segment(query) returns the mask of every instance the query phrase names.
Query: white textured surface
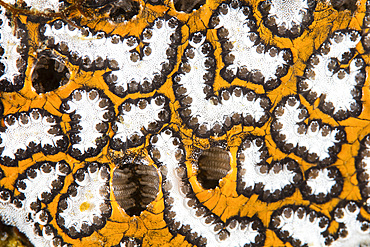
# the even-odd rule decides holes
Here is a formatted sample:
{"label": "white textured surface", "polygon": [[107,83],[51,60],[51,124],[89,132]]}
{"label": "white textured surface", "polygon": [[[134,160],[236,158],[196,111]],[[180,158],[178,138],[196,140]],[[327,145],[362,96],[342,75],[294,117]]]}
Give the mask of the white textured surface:
{"label": "white textured surface", "polygon": [[296,147],[297,146],[305,147],[308,151],[308,153],[316,153],[320,160],[330,157],[328,148],[333,146],[339,142],[334,136],[340,131],[336,129],[331,131],[324,137],[322,129],[318,126],[314,132],[310,126],[317,123],[313,120],[310,125],[307,129],[305,133],[301,134],[297,130],[299,126],[298,124],[303,122],[307,117],[300,119],[299,117],[300,113],[306,111],[306,109],[299,108],[301,102],[293,97],[289,98],[295,102],[296,103],[292,106],[288,104],[289,99],[287,100],[283,106],[281,106],[284,112],[281,116],[276,116],[276,122],[280,123],[282,124],[282,128],[279,132],[285,136],[285,142],[292,144]]}
{"label": "white textured surface", "polygon": [[31,202],[37,202],[38,198],[41,202],[42,200],[41,196],[44,192],[51,193],[53,188],[52,183],[53,181],[58,180],[59,177],[67,175],[59,171],[60,165],[61,164],[57,163],[55,168],[51,163],[51,171],[48,173],[46,173],[40,169],[35,169],[36,174],[37,174],[35,178],[28,177],[22,180],[26,185],[25,189],[18,188],[18,191],[25,195],[24,205],[25,209],[31,211],[30,206]]}
{"label": "white textured surface", "polygon": [[[24,124],[18,119],[11,125],[4,121],[6,128],[4,132],[0,132],[0,136],[2,140],[0,147],[5,148],[1,154],[2,158],[7,156],[15,160],[15,154],[18,149],[26,150],[30,142],[33,142],[37,144],[41,144],[42,147],[49,143],[52,146],[56,146],[57,141],[63,138],[62,134],[57,136],[47,133],[56,125],[55,118],[53,123],[48,122],[47,119],[51,117],[47,116],[43,116],[40,114],[38,109],[34,109],[29,113],[25,113],[28,119],[28,123]],[[39,119],[35,119],[33,113],[39,115]]]}
{"label": "white textured surface", "polygon": [[281,231],[287,231],[292,238],[297,239],[301,241],[301,245],[307,244],[307,246],[325,246],[324,243],[325,240],[322,234],[326,229],[327,225],[322,228],[319,224],[321,217],[315,216],[313,220],[310,220],[310,215],[306,211],[306,210],[302,208],[304,211],[302,219],[298,215],[298,211],[299,209],[294,212],[288,217],[284,216],[284,210],[289,210],[287,208],[283,210],[283,213],[278,217],[280,220],[280,224],[277,228]]}
{"label": "white textured surface", "polygon": [[112,41],[113,37],[104,38],[104,33],[99,32],[93,35],[89,31],[89,36],[84,36],[81,30],[76,27],[73,31],[69,30],[68,25],[62,22],[62,26],[60,29],[56,29],[54,25],[46,24],[44,34],[46,37],[50,37],[54,38],[55,44],[60,44],[63,42],[67,44],[70,52],[75,52],[81,56],[88,56],[92,61],[99,57],[104,59],[109,58],[115,59],[119,58],[129,60],[129,50],[134,48],[138,45],[137,41],[132,47],[127,44],[128,40],[120,41],[116,44],[113,44]]}
{"label": "white textured surface", "polygon": [[[23,202],[23,206],[19,209],[9,202],[11,201],[3,202],[5,201],[0,201],[0,216],[3,222],[10,225],[17,227],[19,231],[24,233],[29,239],[34,246],[41,246],[50,247],[54,246],[52,242],[55,234],[47,235],[43,230],[42,236],[37,235],[34,231],[35,227],[35,223],[37,222],[36,213],[29,208],[29,206],[32,202],[36,202],[41,196],[42,192],[50,192],[52,187],[50,183],[59,176],[65,176],[65,174],[59,171],[59,165],[57,162],[56,167],[52,166],[50,173],[45,173],[39,169],[35,169],[37,176],[34,178],[27,178],[23,179],[27,186],[25,190],[18,190],[24,194],[26,198]],[[28,220],[28,216],[32,216],[30,220]]]}
{"label": "white textured surface", "polygon": [[17,67],[17,59],[21,59],[21,55],[17,52],[17,48],[21,43],[20,39],[13,35],[15,30],[10,26],[9,27],[10,22],[4,13],[6,12],[4,7],[0,6],[0,20],[3,22],[0,26],[0,45],[4,50],[4,54],[0,58],[0,62],[4,64],[4,74],[0,76],[0,80],[6,79],[7,80],[14,84],[14,77],[20,74]]}
{"label": "white textured surface", "polygon": [[[365,174],[369,177],[368,178],[366,182],[366,188],[369,188],[370,186],[370,179],[369,181],[370,175],[370,156],[361,154],[363,155],[362,159],[360,160],[362,167],[363,171],[361,172]],[[363,152],[366,153],[370,151],[370,146],[368,141],[370,137],[369,135],[364,138],[367,138],[366,142],[364,143],[365,147],[364,145],[365,148]],[[367,203],[369,207],[370,205],[370,200],[368,199]]]}
{"label": "white textured surface", "polygon": [[252,140],[254,141],[250,141],[250,146],[240,152],[245,156],[244,161],[240,161],[240,166],[243,170],[241,178],[244,183],[245,183],[245,187],[250,187],[254,188],[257,183],[263,183],[263,190],[267,191],[268,190],[272,193],[277,190],[282,190],[286,185],[290,184],[294,184],[293,178],[296,173],[287,169],[287,165],[282,163],[281,164],[282,168],[276,174],[272,168],[266,173],[261,173],[259,167],[258,163],[262,161],[261,157],[262,151],[261,149],[263,146],[258,147],[256,144],[256,140]]}
{"label": "white textured surface", "polygon": [[288,29],[292,28],[293,25],[301,25],[303,17],[303,14],[307,12],[308,8],[307,0],[271,0],[271,8],[269,12],[269,16],[273,16],[276,18],[276,22],[277,26],[283,26],[287,28]]}
{"label": "white textured surface", "polygon": [[[122,113],[118,117],[118,121],[114,122],[117,127],[117,131],[113,137],[113,139],[119,139],[124,143],[130,136],[134,134],[138,134],[139,136],[143,136],[141,129],[144,127],[146,130],[151,122],[160,121],[158,114],[165,108],[165,102],[158,106],[155,102],[155,98],[164,99],[164,96],[159,95],[147,102],[146,98],[140,100],[137,105],[130,104],[131,108],[129,112],[122,110]],[[145,101],[148,103],[144,109],[139,108],[140,101]]]}
{"label": "white textured surface", "polygon": [[16,0],[4,0],[2,1],[8,4],[15,4]]}
{"label": "white textured surface", "polygon": [[256,237],[259,233],[251,228],[251,223],[247,224],[246,228],[242,230],[239,223],[230,233],[230,237],[223,241],[218,240],[218,236],[216,232],[213,231],[213,225],[208,225],[203,222],[203,216],[200,217],[196,216],[196,209],[188,206],[187,202],[189,199],[181,192],[181,183],[182,183],[176,173],[176,168],[179,168],[179,163],[176,158],[176,152],[178,152],[178,147],[172,143],[174,139],[171,133],[162,132],[158,136],[158,141],[151,145],[160,152],[161,158],[158,160],[164,164],[167,168],[167,181],[171,182],[172,188],[168,192],[170,197],[174,199],[171,210],[177,214],[174,218],[175,222],[179,222],[183,225],[189,225],[192,233],[196,232],[201,236],[207,239],[207,246],[244,246],[244,244],[253,243]]}
{"label": "white textured surface", "polygon": [[50,11],[58,12],[61,4],[59,1],[60,0],[23,0],[27,5],[27,6],[31,7],[32,10],[43,11],[49,10]]}
{"label": "white textured surface", "polygon": [[120,242],[120,247],[139,247],[141,246],[138,242],[137,244],[134,238],[130,238],[130,239],[123,241],[125,242]]}
{"label": "white textured surface", "polygon": [[310,178],[306,180],[307,185],[311,188],[311,194],[318,195],[322,192],[325,196],[328,195],[331,191],[332,187],[336,184],[335,178],[330,178],[328,175],[329,172],[328,169],[319,169],[318,172],[317,177],[313,178]]}
{"label": "white textured surface", "polygon": [[219,14],[220,22],[216,27],[216,29],[222,27],[226,28],[229,32],[228,39],[233,45],[233,48],[230,53],[235,56],[234,63],[227,67],[235,72],[238,67],[245,66],[250,71],[260,71],[265,78],[265,81],[269,79],[275,79],[277,78],[275,74],[277,68],[285,63],[282,52],[277,53],[273,58],[268,52],[257,53],[257,46],[254,46],[254,42],[250,41],[251,30],[248,26],[246,17],[243,13],[241,8],[233,9],[228,6],[228,13],[225,15],[221,13]]}
{"label": "white textured surface", "polygon": [[103,167],[92,173],[89,168],[84,172],[85,176],[83,181],[79,182],[78,180],[74,181],[77,183],[77,194],[75,197],[71,196],[71,195],[67,197],[67,201],[68,207],[58,214],[65,220],[64,227],[68,229],[73,226],[77,232],[81,232],[81,227],[84,222],[90,226],[94,225],[93,224],[93,217],[96,216],[100,218],[104,217],[103,216],[99,206],[106,203],[106,198],[100,194],[100,189],[106,186],[108,179],[101,177],[102,170],[107,168]]}
{"label": "white textured surface", "polygon": [[[171,41],[170,36],[175,33],[176,29],[169,26],[169,20],[156,19],[153,27],[148,29],[152,30],[152,37],[148,39],[143,38],[142,42],[147,42],[151,50],[150,56],[144,56],[136,62],[130,61],[131,50],[137,47],[139,43],[135,42],[133,46],[128,45],[130,38],[125,38],[122,42],[121,40],[116,44],[112,44],[113,37],[105,38],[103,33],[98,33],[93,36],[90,32],[88,37],[83,36],[81,30],[77,29],[70,31],[67,25],[63,24],[62,28],[58,30],[48,24],[45,25],[46,29],[44,35],[48,37],[53,37],[56,45],[62,42],[68,44],[69,50],[77,53],[81,57],[89,57],[92,62],[99,57],[106,59],[118,61],[119,70],[112,71],[112,74],[117,76],[118,80],[115,82],[116,86],[121,86],[127,90],[127,83],[134,81],[141,83],[145,80],[151,82],[155,74],[161,74],[162,64],[167,61],[166,49],[170,47]],[[157,23],[163,23],[160,29]]]}
{"label": "white textured surface", "polygon": [[26,235],[30,241],[34,246],[38,246],[53,247],[52,240],[54,236],[47,235],[43,232],[42,237],[34,233],[35,222],[29,221],[27,219],[29,211],[24,209],[17,209],[12,205],[8,203],[4,203],[0,202],[0,215],[4,223],[9,225],[16,226],[18,230]]}
{"label": "white textured surface", "polygon": [[[108,122],[103,116],[108,110],[108,106],[100,107],[99,104],[102,99],[96,90],[92,90],[88,91],[84,90],[77,90],[72,93],[72,99],[66,102],[70,108],[65,112],[69,113],[73,113],[80,115],[81,117],[78,124],[82,127],[77,135],[81,138],[80,142],[72,145],[72,148],[79,149],[83,155],[89,148],[97,148],[96,140],[101,137],[105,134],[100,133],[96,128],[99,123]],[[76,99],[75,94],[81,95],[81,98]],[[96,95],[95,98],[90,95]]]}
{"label": "white textured surface", "polygon": [[[364,162],[362,163],[367,165],[364,168],[365,171],[364,172],[369,175],[370,178],[370,157],[365,157],[360,161]],[[367,186],[370,187],[370,181],[367,181]],[[369,145],[366,145],[366,147],[369,151],[370,149]]]}
{"label": "white textured surface", "polygon": [[[282,214],[278,215],[280,222],[277,227],[280,232],[287,231],[289,236],[294,239],[297,239],[301,241],[301,245],[307,244],[309,246],[313,246],[322,247],[327,246],[325,243],[324,233],[327,229],[329,225],[328,220],[325,216],[316,216],[312,217],[304,208],[299,208],[288,217],[284,213],[284,211],[289,209],[284,209]],[[328,246],[335,247],[342,247],[346,246],[355,247],[365,244],[365,245],[370,243],[370,228],[363,230],[361,228],[363,223],[369,225],[368,221],[361,222],[357,219],[360,214],[360,208],[353,202],[347,202],[346,206],[335,209],[336,212],[340,211],[341,217],[338,217],[336,213],[333,220],[339,223],[344,224],[344,228],[340,227],[339,232],[343,230],[347,231],[346,237],[331,235],[332,243]],[[319,227],[320,219],[326,219],[326,223],[321,226],[323,227]],[[304,213],[299,214],[300,209]]]}
{"label": "white textured surface", "polygon": [[[340,110],[347,111],[351,111],[351,104],[357,103],[351,94],[351,92],[355,87],[355,86],[360,84],[355,79],[357,74],[362,73],[360,70],[363,66],[356,65],[356,63],[363,64],[363,60],[359,58],[351,60],[349,67],[349,73],[343,69],[333,73],[328,70],[328,65],[331,58],[336,58],[340,62],[344,53],[349,52],[351,48],[355,48],[361,39],[361,35],[357,31],[345,32],[343,35],[343,40],[337,43],[334,38],[329,39],[328,46],[330,50],[328,54],[318,54],[319,63],[311,68],[315,74],[314,79],[308,78],[303,80],[309,87],[304,91],[311,91],[316,93],[318,97],[325,96],[324,102],[331,102],[334,107],[334,114]],[[351,34],[356,34],[357,38],[353,41],[351,39]],[[338,78],[338,73],[343,73],[345,78]],[[340,30],[333,35],[341,35]],[[339,90],[332,90],[335,88]]]}
{"label": "white textured surface", "polygon": [[192,97],[192,102],[190,106],[192,116],[196,116],[200,125],[205,124],[208,128],[209,131],[216,123],[223,125],[224,120],[227,116],[231,116],[236,113],[241,114],[245,116],[249,114],[253,117],[257,123],[264,114],[265,116],[265,109],[261,107],[261,96],[257,95],[255,99],[251,100],[247,100],[247,95],[241,94],[241,96],[236,96],[235,93],[230,94],[230,98],[227,100],[222,100],[219,104],[215,105],[211,100],[207,99],[204,90],[205,84],[199,83],[204,81],[203,76],[207,72],[204,63],[207,58],[201,51],[202,45],[206,39],[203,36],[203,40],[197,44],[191,41],[189,43],[193,48],[195,58],[187,60],[191,67],[190,72],[181,76],[180,84],[187,89],[186,95]]}
{"label": "white textured surface", "polygon": [[[350,246],[359,246],[362,244],[370,244],[370,227],[364,231],[361,228],[361,222],[357,218],[360,213],[360,208],[353,202],[348,202],[345,207],[340,210],[344,213],[342,218],[334,217],[336,221],[345,225],[345,229],[348,233],[346,237],[339,237],[331,246],[335,247]],[[349,206],[355,207],[355,209],[352,213],[349,209]]]}

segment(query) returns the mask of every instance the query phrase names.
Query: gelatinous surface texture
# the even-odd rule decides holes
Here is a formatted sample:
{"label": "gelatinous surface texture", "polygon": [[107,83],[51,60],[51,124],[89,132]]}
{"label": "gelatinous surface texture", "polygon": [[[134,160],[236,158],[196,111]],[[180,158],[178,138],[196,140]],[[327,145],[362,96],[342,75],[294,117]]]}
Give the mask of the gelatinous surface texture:
{"label": "gelatinous surface texture", "polygon": [[33,246],[113,246],[339,246],[370,246],[370,57],[370,1],[258,0],[52,0],[0,0],[0,246],[16,243],[28,245],[17,232],[2,228],[2,224],[17,228]]}

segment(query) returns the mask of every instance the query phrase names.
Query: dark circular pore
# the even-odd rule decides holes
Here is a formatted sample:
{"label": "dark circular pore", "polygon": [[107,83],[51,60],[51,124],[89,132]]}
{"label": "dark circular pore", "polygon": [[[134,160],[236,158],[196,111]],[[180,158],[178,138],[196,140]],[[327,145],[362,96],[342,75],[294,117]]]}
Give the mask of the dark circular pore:
{"label": "dark circular pore", "polygon": [[226,149],[219,147],[212,147],[209,149],[203,151],[199,157],[198,161],[199,171],[197,176],[198,180],[205,189],[214,189],[218,184],[220,179],[226,176],[231,168],[230,163],[230,153]]}
{"label": "dark circular pore", "polygon": [[116,200],[118,204],[129,216],[140,215],[152,201],[154,201],[157,195],[159,188],[159,179],[157,171],[155,167],[147,165],[134,163],[128,163],[118,167],[114,170],[112,183],[113,191]]}

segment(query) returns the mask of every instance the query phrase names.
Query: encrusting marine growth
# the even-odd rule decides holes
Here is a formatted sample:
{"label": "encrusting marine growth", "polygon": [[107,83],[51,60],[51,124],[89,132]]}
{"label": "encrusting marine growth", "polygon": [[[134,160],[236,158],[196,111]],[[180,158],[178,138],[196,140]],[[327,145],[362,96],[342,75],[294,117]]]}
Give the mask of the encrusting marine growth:
{"label": "encrusting marine growth", "polygon": [[[16,227],[35,246],[213,246],[369,246],[370,240],[370,80],[367,75],[370,67],[370,0],[336,0],[197,0],[0,0],[0,227],[7,225]],[[15,240],[18,233],[0,229],[0,245],[25,242]]]}

